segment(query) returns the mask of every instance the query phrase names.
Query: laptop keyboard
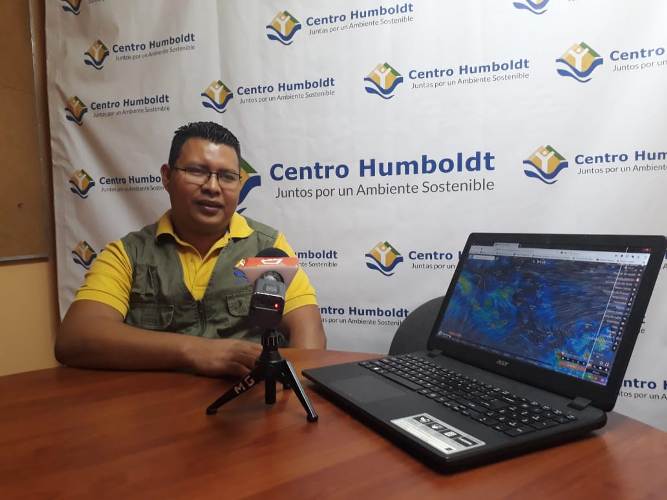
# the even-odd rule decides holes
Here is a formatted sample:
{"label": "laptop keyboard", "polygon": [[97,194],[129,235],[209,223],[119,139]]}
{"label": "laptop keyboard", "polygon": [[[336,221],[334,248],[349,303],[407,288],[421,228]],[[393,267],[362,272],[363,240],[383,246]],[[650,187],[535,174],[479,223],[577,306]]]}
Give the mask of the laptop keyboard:
{"label": "laptop keyboard", "polygon": [[358,363],[363,367],[437,402],[450,409],[507,435],[513,437],[575,421],[575,416],[534,400],[530,400],[489,384],[440,366],[430,360],[411,354],[386,357],[378,360],[365,361]]}

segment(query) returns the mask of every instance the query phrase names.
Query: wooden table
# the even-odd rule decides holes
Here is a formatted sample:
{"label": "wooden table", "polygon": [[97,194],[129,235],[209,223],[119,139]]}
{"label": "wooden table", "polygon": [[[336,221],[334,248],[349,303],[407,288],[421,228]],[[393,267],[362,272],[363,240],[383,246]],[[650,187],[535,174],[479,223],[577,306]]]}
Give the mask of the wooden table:
{"label": "wooden table", "polygon": [[[0,497],[4,499],[25,498],[119,498],[264,498],[423,498],[490,499],[494,498],[627,499],[667,497],[667,434],[628,418],[611,413],[608,425],[590,438],[486,466],[449,475],[436,473],[322,398],[305,382],[305,387],[321,419],[311,424],[293,392],[279,392],[275,406],[265,406],[263,384],[222,407],[216,416],[205,416],[205,408],[233,382],[175,373],[90,371],[65,368],[56,368],[0,378]],[[370,355],[329,351],[284,350],[283,355],[292,361],[299,373],[304,368],[366,358]]]}

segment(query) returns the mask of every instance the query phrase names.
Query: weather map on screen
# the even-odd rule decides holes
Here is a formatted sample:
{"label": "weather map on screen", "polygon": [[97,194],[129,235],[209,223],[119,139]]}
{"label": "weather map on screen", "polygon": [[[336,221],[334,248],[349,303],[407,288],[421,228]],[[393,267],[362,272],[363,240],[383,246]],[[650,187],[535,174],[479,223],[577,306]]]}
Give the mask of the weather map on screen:
{"label": "weather map on screen", "polygon": [[546,248],[526,248],[504,243],[491,246],[472,246],[459,276],[439,329],[439,335],[454,341],[480,347],[486,350],[599,384],[606,385],[616,354],[649,254],[636,251],[603,252]]}

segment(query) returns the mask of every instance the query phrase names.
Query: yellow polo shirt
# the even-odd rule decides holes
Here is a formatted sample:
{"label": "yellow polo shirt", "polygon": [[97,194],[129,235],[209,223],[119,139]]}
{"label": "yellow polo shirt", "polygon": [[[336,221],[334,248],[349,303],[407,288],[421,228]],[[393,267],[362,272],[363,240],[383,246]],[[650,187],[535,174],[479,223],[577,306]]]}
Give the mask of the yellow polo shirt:
{"label": "yellow polo shirt", "polygon": [[[124,318],[128,311],[133,270],[132,265],[121,240],[117,240],[108,244],[95,260],[91,268],[86,274],[84,283],[77,292],[74,300],[93,300],[114,307]],[[159,219],[156,234],[171,234],[178,244],[177,251],[183,270],[183,281],[195,300],[199,300],[203,297],[220,252],[232,238],[245,238],[253,232],[244,217],[237,213],[233,214],[228,232],[215,243],[203,257],[192,245],[180,239],[175,233],[168,211]],[[284,314],[305,305],[317,305],[316,294],[305,272],[300,267],[286,291]],[[284,251],[290,256],[296,256],[283,234],[279,233],[273,246]]]}

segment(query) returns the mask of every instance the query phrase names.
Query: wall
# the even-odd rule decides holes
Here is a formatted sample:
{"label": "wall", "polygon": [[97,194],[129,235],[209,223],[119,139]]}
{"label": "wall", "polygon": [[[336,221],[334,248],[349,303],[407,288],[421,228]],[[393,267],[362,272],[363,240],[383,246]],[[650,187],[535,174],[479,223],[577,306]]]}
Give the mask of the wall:
{"label": "wall", "polygon": [[[50,174],[46,167],[48,155],[43,124],[47,121],[44,96],[43,3],[36,0],[29,2],[3,2],[3,16],[0,22],[0,28],[3,34],[3,43],[0,49],[0,66],[11,71],[3,71],[0,77],[0,117],[4,124],[11,123],[12,129],[6,126],[0,130],[3,160],[23,161],[27,172],[35,172],[34,182],[44,183],[43,199],[46,207],[51,207]],[[0,263],[0,317],[3,323],[0,329],[0,375],[57,366],[53,353],[53,342],[57,325],[55,264],[52,258],[48,260]],[[52,245],[52,228],[39,225],[30,229],[38,233]],[[45,208],[47,225],[51,226],[52,216],[49,208]],[[31,42],[37,52],[34,74]],[[34,36],[31,41],[31,9],[33,13]],[[9,236],[17,229],[10,227]],[[18,130],[23,132],[11,135]]]}
{"label": "wall", "polygon": [[55,273],[53,261],[46,262],[27,262],[15,264],[7,264],[0,266],[0,314],[3,324],[0,334],[0,375],[58,366],[53,354],[53,342],[58,320],[55,305]]}

